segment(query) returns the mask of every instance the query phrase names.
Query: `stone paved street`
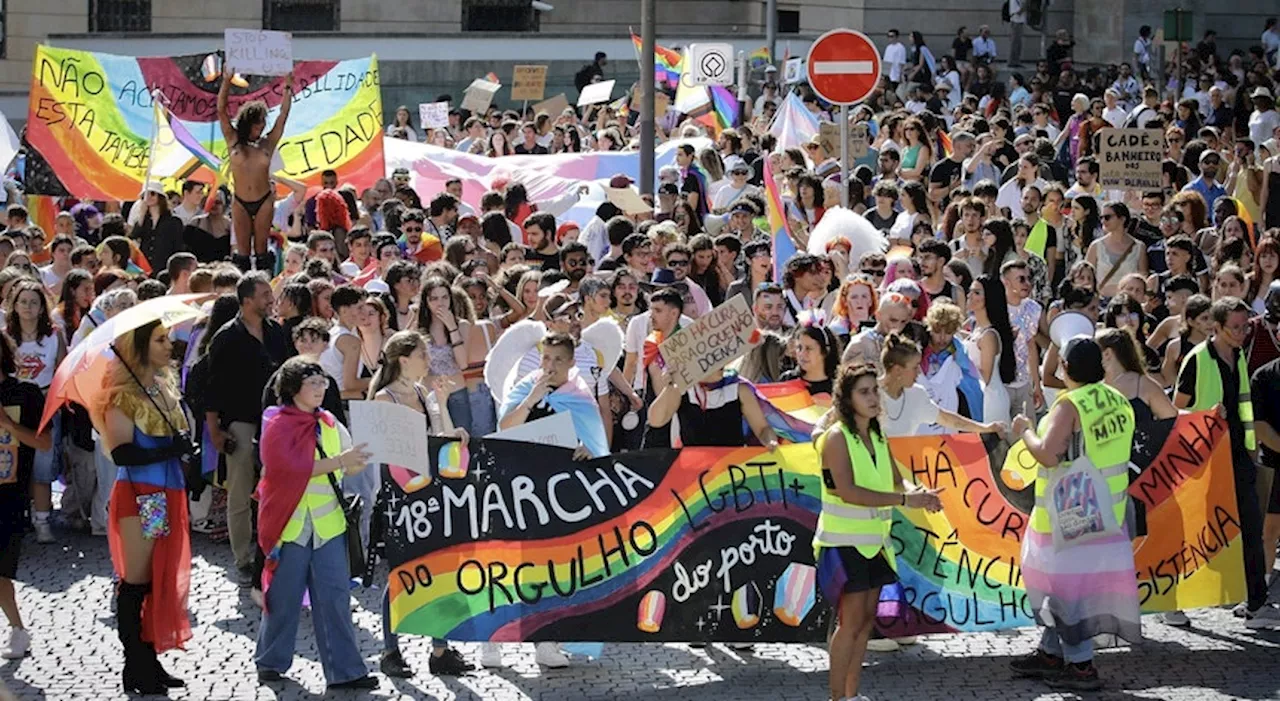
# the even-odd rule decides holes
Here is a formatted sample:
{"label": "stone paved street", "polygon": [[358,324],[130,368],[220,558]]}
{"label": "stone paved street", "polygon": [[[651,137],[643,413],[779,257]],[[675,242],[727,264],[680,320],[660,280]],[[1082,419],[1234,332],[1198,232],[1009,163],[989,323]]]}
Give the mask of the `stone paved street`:
{"label": "stone paved street", "polygon": [[[422,672],[410,681],[381,679],[381,688],[358,698],[611,700],[616,699],[824,699],[827,660],[822,648],[797,645],[760,645],[754,653],[739,653],[718,646],[698,651],[683,645],[609,645],[602,660],[579,662],[566,670],[542,671],[533,662],[532,645],[506,654],[512,668],[449,680],[426,675],[427,641],[420,638],[404,638],[405,658]],[[20,699],[121,699],[119,672],[122,660],[110,607],[110,566],[105,540],[63,534],[59,545],[39,546],[30,538],[24,549],[18,599],[33,636],[33,654],[24,660],[0,663],[0,680]],[[1107,690],[1084,698],[1192,700],[1280,698],[1280,632],[1251,633],[1225,610],[1192,611],[1193,629],[1182,632],[1146,618],[1147,641],[1136,648],[1102,652],[1099,662]],[[195,636],[186,652],[170,653],[163,658],[169,670],[190,683],[175,699],[301,699],[322,697],[324,688],[308,616],[304,615],[290,683],[276,690],[257,685],[252,656],[260,616],[246,594],[228,576],[230,549],[195,534],[191,606]],[[898,654],[870,654],[862,691],[876,701],[906,699],[1069,699],[1036,682],[1013,680],[1006,666],[1010,658],[1031,651],[1036,638],[1030,629],[1007,635],[981,634],[930,637]],[[378,592],[359,591],[354,608],[362,652],[375,669],[379,648]],[[460,647],[471,661],[478,661],[478,645],[464,643]],[[334,692],[331,698],[358,697]]]}

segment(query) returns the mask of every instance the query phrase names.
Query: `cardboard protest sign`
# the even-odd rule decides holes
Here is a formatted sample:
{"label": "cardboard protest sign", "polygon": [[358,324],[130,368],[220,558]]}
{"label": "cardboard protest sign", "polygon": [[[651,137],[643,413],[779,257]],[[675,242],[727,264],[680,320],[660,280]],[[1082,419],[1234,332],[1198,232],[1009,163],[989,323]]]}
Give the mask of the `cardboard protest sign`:
{"label": "cardboard protest sign", "polygon": [[443,101],[432,103],[423,103],[419,104],[420,125],[424,128],[440,128],[448,126],[449,118],[449,102]]}
{"label": "cardboard protest sign", "polygon": [[[655,92],[654,103],[654,115],[655,119],[662,118],[669,110],[671,102],[671,97],[664,92],[659,90]],[[642,109],[644,93],[641,86],[637,84],[632,93],[632,98],[630,104],[630,110],[639,112]]]}
{"label": "cardboard protest sign", "polygon": [[350,433],[355,444],[365,443],[371,456],[370,462],[393,465],[421,474],[426,473],[428,468],[427,453],[428,447],[426,425],[422,414],[406,406],[389,402],[369,401],[351,401],[349,411]]}
{"label": "cardboard protest sign", "polygon": [[805,72],[804,58],[793,58],[786,61],[784,65],[784,83],[789,84],[800,83],[807,79]]}
{"label": "cardboard protest sign", "polygon": [[848,146],[851,159],[859,159],[868,156],[870,145],[869,130],[866,123],[850,124]]}
{"label": "cardboard protest sign", "polygon": [[616,82],[615,80],[609,80],[590,84],[584,87],[581,92],[577,104],[580,107],[610,101],[612,96],[612,92]]}
{"label": "cardboard protest sign", "polygon": [[[570,450],[473,438],[469,445],[432,437],[429,454],[439,479],[422,488],[405,489],[400,478],[384,472],[385,503],[393,504],[387,536],[393,630],[465,641],[625,641],[822,642],[832,609],[818,590],[811,541],[821,507],[821,464],[811,444],[785,445],[774,452],[752,447],[698,448],[633,452],[573,463]],[[890,438],[892,458],[912,483],[943,488],[941,513],[895,508],[891,536],[900,582],[882,591],[877,624],[883,635],[998,630],[1033,625],[1019,563],[1032,501],[1030,490],[1012,491],[1000,485],[980,435]],[[1154,446],[1134,454],[1142,470],[1129,492],[1148,509],[1135,544],[1136,593],[1147,612],[1232,603],[1244,597],[1242,548],[1225,423],[1204,411],[1147,427]]]}
{"label": "cardboard protest sign", "polygon": [[464,92],[464,97],[460,108],[469,110],[474,113],[483,113],[488,109],[501,84],[482,79],[475,79]]}
{"label": "cardboard protest sign", "polygon": [[251,29],[241,29],[227,28],[224,33],[226,70],[246,75],[260,75],[271,76],[286,75],[293,70],[291,42],[291,34],[287,32]]}
{"label": "cardboard protest sign", "polygon": [[571,106],[564,92],[553,97],[533,105],[534,114],[546,113],[553,119],[560,116],[566,108]]}
{"label": "cardboard protest sign", "polygon": [[742,355],[753,345],[758,334],[754,315],[744,297],[739,295],[722,304],[663,341],[659,349],[667,371],[681,391],[707,375],[721,369],[731,361]]}
{"label": "cardboard protest sign", "polygon": [[[203,150],[224,161],[228,154],[216,116],[218,83],[205,81],[201,67],[206,54],[139,58],[40,45],[35,52],[26,129],[27,161],[26,193],[94,200],[135,200],[148,176],[148,166],[168,160],[159,150],[166,145],[189,152],[194,161]],[[371,57],[338,61],[300,61],[292,68],[296,79],[292,113],[276,151],[285,176],[318,187],[323,170],[334,169],[341,181],[363,189],[385,176],[382,103],[377,58]],[[245,101],[263,100],[274,116],[284,96],[284,78],[253,79],[248,90],[232,89],[228,110],[234,115]],[[169,145],[158,139],[152,155],[152,127],[159,122],[151,92],[160,91],[172,134],[183,133]]]}
{"label": "cardboard protest sign", "polygon": [[1099,167],[1099,182],[1104,189],[1114,189],[1143,191],[1158,190],[1162,188],[1162,166],[1165,150],[1164,137],[1160,129],[1106,129],[1100,130]]}
{"label": "cardboard protest sign", "polygon": [[829,157],[840,158],[842,151],[838,125],[830,122],[819,122],[819,137],[821,145]]}
{"label": "cardboard protest sign", "polygon": [[511,98],[517,101],[541,101],[544,97],[548,66],[544,65],[515,65],[513,76]]}
{"label": "cardboard protest sign", "polygon": [[578,441],[571,414],[567,412],[558,412],[549,416],[508,429],[489,434],[486,438],[529,443],[572,449],[577,447]]}
{"label": "cardboard protest sign", "polygon": [[604,186],[605,193],[608,200],[628,215],[646,213],[652,213],[654,208],[648,203],[631,187],[621,188],[615,188]]}

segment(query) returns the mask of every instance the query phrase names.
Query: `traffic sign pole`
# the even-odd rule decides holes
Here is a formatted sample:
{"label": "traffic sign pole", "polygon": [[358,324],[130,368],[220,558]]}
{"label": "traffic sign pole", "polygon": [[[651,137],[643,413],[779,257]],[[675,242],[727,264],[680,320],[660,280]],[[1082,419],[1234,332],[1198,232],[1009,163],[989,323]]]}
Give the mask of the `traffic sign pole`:
{"label": "traffic sign pole", "polygon": [[841,185],[840,189],[841,201],[841,206],[846,209],[850,208],[849,196],[850,172],[849,163],[850,151],[848,147],[849,141],[849,111],[847,105],[842,105],[840,109],[841,168]]}

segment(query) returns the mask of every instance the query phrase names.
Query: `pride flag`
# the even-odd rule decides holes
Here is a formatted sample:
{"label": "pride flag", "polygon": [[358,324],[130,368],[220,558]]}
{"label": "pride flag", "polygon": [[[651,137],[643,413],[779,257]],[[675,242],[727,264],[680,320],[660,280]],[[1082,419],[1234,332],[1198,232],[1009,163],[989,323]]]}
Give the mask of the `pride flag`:
{"label": "pride flag", "polygon": [[[655,43],[655,83],[674,89],[678,87],[682,68],[683,58],[681,52],[660,46]],[[638,60],[642,57],[643,43],[641,38],[632,33],[631,36]]]}
{"label": "pride flag", "polygon": [[814,427],[831,406],[830,395],[813,396],[808,392],[803,381],[799,379],[783,382],[754,385],[747,383],[755,394],[766,419],[769,425],[781,439],[794,443],[808,443]]}
{"label": "pride flag", "polygon": [[797,248],[791,236],[785,216],[781,198],[774,179],[771,165],[766,157],[765,161],[764,178],[766,189],[766,206],[772,250],[774,273],[774,280],[782,281],[786,262],[797,253]]}
{"label": "pride flag", "polygon": [[[33,193],[93,200],[133,200],[139,195],[151,166],[152,141],[158,124],[154,102],[158,99],[166,104],[166,118],[174,144],[181,144],[184,158],[225,160],[227,150],[216,115],[217,82],[206,80],[202,67],[206,54],[169,57],[131,57],[41,45],[36,50],[31,81],[26,141],[30,161],[45,163],[53,177],[41,180]],[[362,190],[384,176],[382,107],[377,58],[371,57],[339,61],[299,61],[294,66],[296,88],[291,113],[278,149],[284,176],[318,186],[322,170],[335,169],[340,179]],[[245,101],[262,100],[268,105],[268,124],[275,124],[284,94],[283,77],[253,76],[247,89],[234,88],[229,107],[232,116]]]}
{"label": "pride flag", "polygon": [[749,53],[748,59],[750,67],[754,70],[765,68],[770,62],[770,54],[767,46],[763,46]]}

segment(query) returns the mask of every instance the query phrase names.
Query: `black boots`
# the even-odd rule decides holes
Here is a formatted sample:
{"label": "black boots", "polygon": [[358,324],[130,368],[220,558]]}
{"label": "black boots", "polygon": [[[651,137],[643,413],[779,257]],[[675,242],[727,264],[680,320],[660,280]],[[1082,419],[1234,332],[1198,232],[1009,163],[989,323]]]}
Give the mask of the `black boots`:
{"label": "black boots", "polygon": [[250,256],[237,254],[231,254],[231,262],[243,273],[247,273],[251,271],[252,267],[252,260]]}
{"label": "black boots", "polygon": [[138,694],[166,694],[168,689],[186,686],[183,681],[168,674],[161,665],[153,646],[142,639],[142,609],[145,598],[150,589],[150,584],[133,584],[121,581],[118,586],[117,624],[119,637],[124,650],[125,663],[122,675],[122,684],[125,691]]}
{"label": "black boots", "polygon": [[253,260],[255,269],[266,274],[270,278],[274,277],[275,259],[275,254],[270,251],[254,255]]}

